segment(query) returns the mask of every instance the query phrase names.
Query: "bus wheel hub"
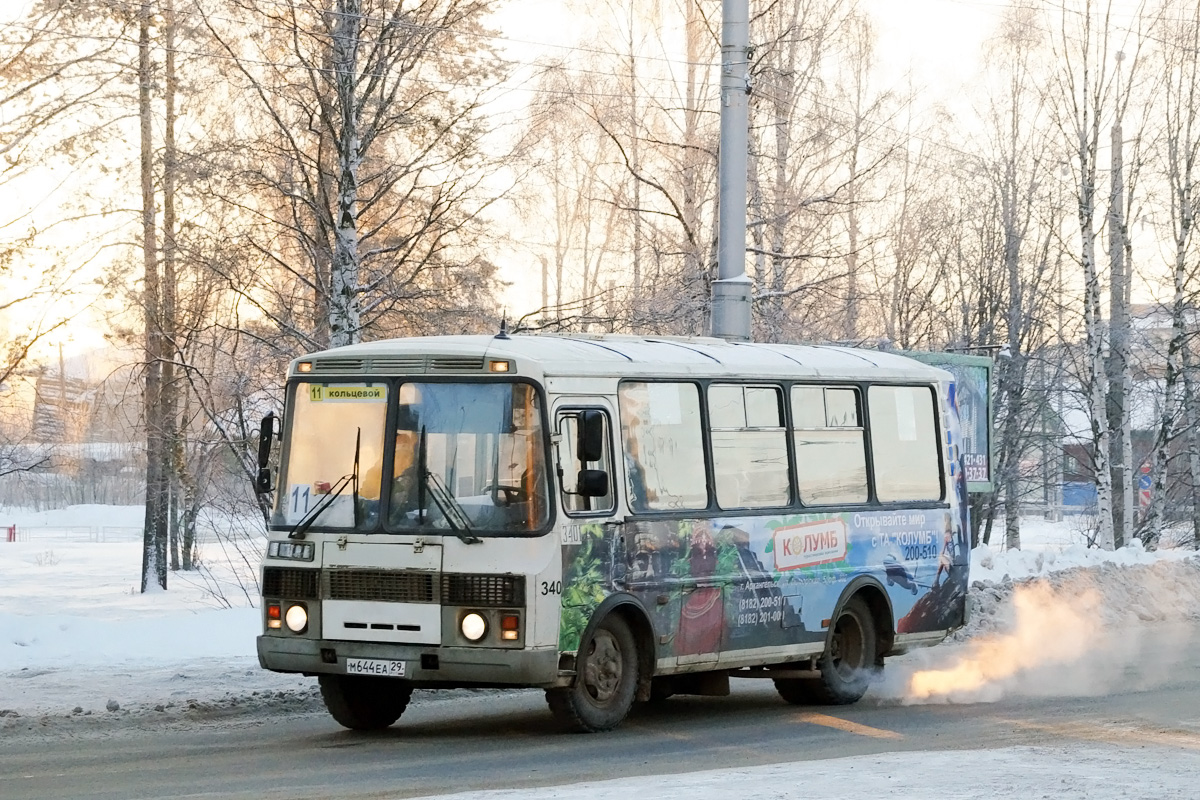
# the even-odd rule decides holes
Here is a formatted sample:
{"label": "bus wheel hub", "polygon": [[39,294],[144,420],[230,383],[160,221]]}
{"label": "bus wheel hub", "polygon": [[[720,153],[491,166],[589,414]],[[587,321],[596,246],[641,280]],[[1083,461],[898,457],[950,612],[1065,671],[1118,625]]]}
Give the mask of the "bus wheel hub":
{"label": "bus wheel hub", "polygon": [[607,702],[612,698],[620,682],[623,664],[619,646],[612,635],[606,630],[598,630],[593,638],[584,673],[585,686],[589,695],[598,702]]}

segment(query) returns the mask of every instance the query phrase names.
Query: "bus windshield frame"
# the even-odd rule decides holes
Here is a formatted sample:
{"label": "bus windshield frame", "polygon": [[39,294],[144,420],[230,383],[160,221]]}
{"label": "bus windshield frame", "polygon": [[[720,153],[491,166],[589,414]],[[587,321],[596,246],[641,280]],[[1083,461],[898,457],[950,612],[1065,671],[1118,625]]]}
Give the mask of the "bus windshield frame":
{"label": "bus windshield frame", "polygon": [[[271,530],[379,534],[451,534],[468,541],[477,537],[540,536],[551,531],[556,514],[550,483],[549,421],[543,389],[535,383],[522,378],[473,379],[416,377],[395,379],[297,378],[289,384],[276,502],[271,521]],[[304,516],[325,500],[328,506],[307,521]]]}

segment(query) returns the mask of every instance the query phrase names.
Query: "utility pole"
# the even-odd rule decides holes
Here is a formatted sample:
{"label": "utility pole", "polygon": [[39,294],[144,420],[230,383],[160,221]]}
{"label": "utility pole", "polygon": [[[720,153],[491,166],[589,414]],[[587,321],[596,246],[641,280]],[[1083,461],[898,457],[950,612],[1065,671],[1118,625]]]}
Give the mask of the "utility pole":
{"label": "utility pole", "polygon": [[723,0],[719,169],[718,278],[712,285],[711,328],[713,336],[735,341],[749,341],[751,337],[751,282],[745,271],[748,101],[750,86],[748,75],[749,57],[749,0]]}
{"label": "utility pole", "polygon": [[[1107,423],[1110,433],[1110,469],[1113,497],[1114,549],[1123,546],[1133,535],[1132,448],[1128,404],[1129,383],[1130,295],[1129,267],[1125,258],[1126,225],[1124,211],[1126,198],[1123,177],[1123,137],[1119,107],[1111,132],[1111,187],[1108,224],[1109,228],[1110,292],[1109,351],[1106,369],[1108,374]],[[1120,103],[1120,67],[1125,55],[1119,51],[1116,55],[1117,65],[1117,96]]]}

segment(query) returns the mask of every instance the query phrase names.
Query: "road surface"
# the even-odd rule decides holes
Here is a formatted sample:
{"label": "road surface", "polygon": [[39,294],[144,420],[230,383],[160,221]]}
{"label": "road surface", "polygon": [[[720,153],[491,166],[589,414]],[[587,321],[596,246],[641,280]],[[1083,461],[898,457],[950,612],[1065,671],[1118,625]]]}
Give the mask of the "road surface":
{"label": "road surface", "polygon": [[[217,719],[143,718],[122,725],[96,719],[10,726],[0,738],[0,797],[13,799],[248,798],[396,798],[493,788],[517,788],[889,752],[912,753],[916,759],[925,751],[1087,742],[1200,749],[1200,624],[1152,628],[1137,641],[1141,657],[1122,667],[1114,690],[1103,696],[1011,696],[993,703],[916,705],[869,697],[853,707],[793,707],[781,702],[768,681],[734,681],[732,695],[724,698],[676,697],[655,706],[639,706],[621,728],[608,734],[578,735],[558,732],[539,691],[421,693],[396,727],[371,736],[342,730],[324,712],[230,715]],[[1170,669],[1159,669],[1166,653],[1172,654]]]}

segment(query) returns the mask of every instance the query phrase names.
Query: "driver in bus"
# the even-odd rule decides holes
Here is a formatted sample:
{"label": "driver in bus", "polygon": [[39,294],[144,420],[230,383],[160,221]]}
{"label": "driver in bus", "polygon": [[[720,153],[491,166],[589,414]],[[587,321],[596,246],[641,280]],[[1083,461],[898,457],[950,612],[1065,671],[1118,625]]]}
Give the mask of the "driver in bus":
{"label": "driver in bus", "polygon": [[[418,435],[415,431],[397,431],[394,461],[394,474],[391,481],[388,522],[393,525],[408,525],[409,514],[417,510],[419,499],[417,485],[417,457]],[[375,524],[379,509],[383,463],[381,456],[375,456],[373,460],[369,456],[363,461],[371,461],[371,465],[363,474],[359,487],[361,524],[369,527]]]}

